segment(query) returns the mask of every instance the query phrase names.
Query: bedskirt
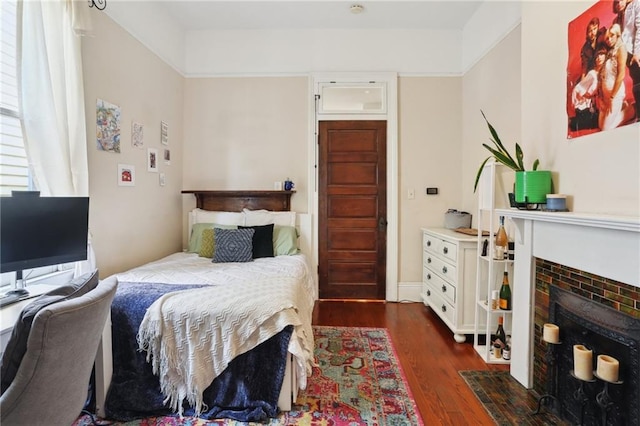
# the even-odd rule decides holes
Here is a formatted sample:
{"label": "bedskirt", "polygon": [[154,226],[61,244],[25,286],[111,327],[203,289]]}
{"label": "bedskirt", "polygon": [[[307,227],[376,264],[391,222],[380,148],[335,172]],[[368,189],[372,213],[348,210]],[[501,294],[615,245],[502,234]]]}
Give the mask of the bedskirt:
{"label": "bedskirt", "polygon": [[[105,412],[108,419],[126,421],[144,417],[173,414],[165,397],[161,392],[159,380],[153,373],[151,364],[146,361],[146,352],[138,351],[137,332],[148,307],[161,296],[169,292],[204,287],[200,285],[183,285],[122,282],[119,286],[112,305],[113,376],[105,402]],[[229,418],[241,421],[261,421],[276,416],[278,412],[277,403],[285,372],[288,348],[293,326],[287,326],[277,334],[248,352],[236,357],[203,393],[204,407],[199,417],[204,419]],[[184,415],[194,415],[193,408],[184,406]]]}

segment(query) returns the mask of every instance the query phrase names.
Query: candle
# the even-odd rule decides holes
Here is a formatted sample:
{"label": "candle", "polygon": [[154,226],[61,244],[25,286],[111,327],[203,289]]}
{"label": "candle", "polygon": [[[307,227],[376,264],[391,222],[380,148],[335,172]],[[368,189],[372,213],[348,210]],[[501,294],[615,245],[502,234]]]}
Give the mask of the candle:
{"label": "candle", "polygon": [[578,378],[582,380],[588,381],[593,379],[593,371],[592,354],[592,350],[587,349],[584,345],[573,345],[574,353],[574,375]]}
{"label": "candle", "polygon": [[597,358],[597,375],[603,380],[614,383],[618,381],[619,375],[619,361],[611,356],[605,355],[599,355]]}
{"label": "candle", "polygon": [[559,327],[554,324],[546,323],[543,327],[543,340],[550,343],[559,343]]}

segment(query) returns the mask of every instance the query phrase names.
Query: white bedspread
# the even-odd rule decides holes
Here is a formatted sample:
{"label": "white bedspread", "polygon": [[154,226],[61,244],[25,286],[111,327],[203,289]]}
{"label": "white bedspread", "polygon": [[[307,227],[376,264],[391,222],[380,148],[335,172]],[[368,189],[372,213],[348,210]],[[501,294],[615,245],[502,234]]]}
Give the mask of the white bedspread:
{"label": "white bedspread", "polygon": [[202,258],[196,254],[176,253],[158,261],[147,264],[118,275],[119,282],[145,282],[175,284],[209,284],[207,288],[192,289],[166,294],[153,303],[145,315],[138,334],[139,347],[147,351],[147,359],[152,362],[154,373],[159,376],[162,391],[174,410],[181,413],[184,398],[199,413],[202,407],[202,393],[236,356],[246,352],[278,333],[287,325],[293,325],[294,329],[288,348],[296,360],[296,372],[300,389],[304,389],[313,364],[313,336],[311,326],[311,317],[313,306],[313,280],[306,258],[302,255],[257,259],[252,262],[213,264],[210,259]]}

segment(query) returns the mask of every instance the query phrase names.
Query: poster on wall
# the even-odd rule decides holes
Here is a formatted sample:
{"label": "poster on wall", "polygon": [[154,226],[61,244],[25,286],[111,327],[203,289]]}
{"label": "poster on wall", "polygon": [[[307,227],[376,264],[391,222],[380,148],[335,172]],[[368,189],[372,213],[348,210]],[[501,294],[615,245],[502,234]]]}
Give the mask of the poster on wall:
{"label": "poster on wall", "polygon": [[640,40],[640,28],[637,23],[640,19],[640,0],[600,0],[582,14],[568,24],[567,99],[566,104],[568,119],[567,139],[570,139],[640,122]]}
{"label": "poster on wall", "polygon": [[158,172],[158,153],[157,149],[153,148],[148,148],[147,151],[147,171],[152,172]]}
{"label": "poster on wall", "polygon": [[96,110],[96,135],[97,149],[103,151],[116,153],[120,153],[120,118],[121,112],[119,106],[110,103],[101,99],[97,99]]}

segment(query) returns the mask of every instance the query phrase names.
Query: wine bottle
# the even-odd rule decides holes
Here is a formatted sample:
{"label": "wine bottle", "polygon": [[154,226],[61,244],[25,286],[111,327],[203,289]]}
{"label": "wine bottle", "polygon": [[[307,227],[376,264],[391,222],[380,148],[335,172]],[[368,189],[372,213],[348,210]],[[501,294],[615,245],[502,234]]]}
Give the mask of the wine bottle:
{"label": "wine bottle", "polygon": [[500,260],[504,259],[508,252],[508,237],[504,225],[504,216],[499,216],[499,227],[495,237],[495,258]]}
{"label": "wine bottle", "polygon": [[502,285],[500,289],[499,300],[499,308],[502,310],[511,310],[511,291],[509,283],[508,272],[504,270]]}
{"label": "wine bottle", "polygon": [[503,325],[504,318],[500,315],[498,318],[498,326],[495,335],[495,339],[493,343],[494,345],[499,344],[501,348],[505,348],[507,340],[506,339],[506,334],[504,330]]}

